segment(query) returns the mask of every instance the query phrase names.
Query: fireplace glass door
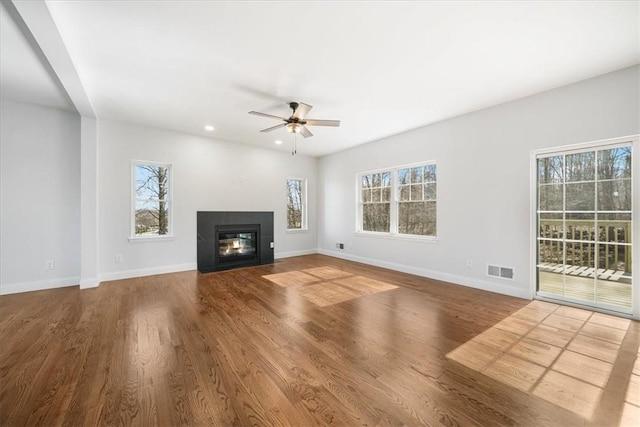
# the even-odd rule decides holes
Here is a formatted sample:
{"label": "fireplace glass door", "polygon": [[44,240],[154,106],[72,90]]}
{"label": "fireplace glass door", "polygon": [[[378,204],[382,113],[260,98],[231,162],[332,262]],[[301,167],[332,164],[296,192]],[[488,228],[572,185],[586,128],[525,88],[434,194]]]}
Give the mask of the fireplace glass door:
{"label": "fireplace glass door", "polygon": [[257,231],[247,230],[240,230],[236,231],[228,230],[218,232],[218,263],[224,263],[255,259],[258,253],[257,235]]}

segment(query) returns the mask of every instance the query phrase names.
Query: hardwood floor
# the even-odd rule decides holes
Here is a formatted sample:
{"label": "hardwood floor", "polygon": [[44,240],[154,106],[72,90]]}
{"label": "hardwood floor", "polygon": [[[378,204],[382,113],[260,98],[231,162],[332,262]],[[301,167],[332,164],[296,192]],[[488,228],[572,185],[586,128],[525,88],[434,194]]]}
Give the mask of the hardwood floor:
{"label": "hardwood floor", "polygon": [[0,425],[291,425],[296,426],[329,425],[565,426],[582,425],[606,426],[631,425],[640,421],[640,323],[584,311],[508,297],[319,255],[283,259],[271,265],[207,274],[187,272],[108,282],[93,290],[66,288],[0,297]]}

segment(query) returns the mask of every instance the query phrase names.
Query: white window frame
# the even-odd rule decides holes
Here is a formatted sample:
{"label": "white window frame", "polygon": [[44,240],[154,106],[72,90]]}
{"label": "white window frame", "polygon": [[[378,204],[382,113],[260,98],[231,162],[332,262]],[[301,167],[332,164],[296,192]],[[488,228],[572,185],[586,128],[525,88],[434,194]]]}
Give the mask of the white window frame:
{"label": "white window frame", "polygon": [[[537,159],[543,157],[550,157],[556,154],[565,154],[613,147],[630,143],[633,151],[632,164],[632,179],[631,183],[632,205],[632,264],[640,267],[640,193],[635,182],[640,174],[640,134],[622,137],[536,150],[530,152],[530,273],[530,299],[546,300],[545,298],[537,294],[537,245],[538,232],[537,219],[538,196],[537,191],[538,177]],[[638,267],[635,266],[632,278],[632,305],[630,314],[615,310],[609,310],[603,306],[598,307],[588,306],[590,310],[614,314],[618,316],[626,316],[636,319],[640,319],[640,280],[638,280]],[[563,304],[584,307],[586,306],[564,300]],[[548,300],[554,302],[558,301]]]}
{"label": "white window frame", "polygon": [[[173,227],[173,206],[174,202],[173,195],[173,165],[169,163],[139,160],[131,160],[131,178],[130,189],[131,193],[130,224],[130,236],[128,240],[132,243],[154,241],[173,240],[175,239]],[[150,166],[163,167],[168,169],[168,195],[164,200],[168,206],[168,229],[167,234],[161,235],[143,235],[145,236],[136,235],[136,203],[137,199],[136,194],[136,170],[137,166],[146,166]]]}
{"label": "white window frame", "polygon": [[[425,161],[377,169],[360,172],[356,174],[356,233],[362,235],[367,236],[407,240],[417,240],[433,242],[438,242],[438,223],[437,219],[439,215],[438,191],[436,191],[436,228],[435,235],[419,235],[399,233],[398,214],[400,201],[399,186],[397,176],[399,170],[404,169],[432,165],[436,165],[436,185],[438,182],[438,170],[437,161],[433,160]],[[390,221],[390,232],[380,232],[363,230],[363,209],[362,186],[362,177],[366,175],[384,172],[390,172],[391,176]]]}
{"label": "white window frame", "polygon": [[286,221],[286,231],[294,233],[297,232],[308,232],[308,208],[307,201],[308,203],[307,194],[308,181],[306,178],[298,177],[289,177],[285,180],[287,181],[285,197],[287,209],[288,209],[288,181],[293,180],[300,181],[302,194],[301,195],[301,228],[289,228],[288,219],[287,217]]}

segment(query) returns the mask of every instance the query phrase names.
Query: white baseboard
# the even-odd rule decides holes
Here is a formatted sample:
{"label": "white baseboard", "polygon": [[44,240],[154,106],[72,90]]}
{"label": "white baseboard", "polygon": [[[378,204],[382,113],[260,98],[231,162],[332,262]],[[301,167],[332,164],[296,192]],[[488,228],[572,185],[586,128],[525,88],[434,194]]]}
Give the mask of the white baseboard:
{"label": "white baseboard", "polygon": [[473,278],[435,271],[416,267],[357,256],[340,252],[322,249],[318,249],[318,253],[329,256],[389,269],[428,278],[452,283],[460,285],[525,299],[531,299],[530,290]]}
{"label": "white baseboard", "polygon": [[275,252],[274,257],[275,259],[279,259],[306,255],[311,255],[319,253],[317,249],[308,249],[306,250],[293,251],[276,253]]}
{"label": "white baseboard", "polygon": [[86,289],[95,288],[99,286],[100,282],[97,278],[88,278],[86,279],[81,279],[80,282],[80,289]]}
{"label": "white baseboard", "polygon": [[99,281],[101,282],[105,281],[118,280],[139,277],[178,272],[196,270],[198,264],[194,263],[183,263],[185,264],[180,264],[148,268],[143,269],[129,270],[105,273],[99,275]]}
{"label": "white baseboard", "polygon": [[[483,290],[526,299],[531,299],[530,290],[484,280],[435,271],[411,266],[368,258],[340,252],[322,249],[299,250],[274,254],[276,259],[315,254],[316,253],[397,271]],[[3,285],[0,289],[0,296],[9,294],[80,285],[81,289],[96,287],[103,281],[117,280],[192,270],[197,268],[197,263],[186,263],[167,266],[112,272],[100,274],[97,279],[85,279],[81,281],[79,277],[64,278],[60,279],[18,283]]]}
{"label": "white baseboard", "polygon": [[80,281],[80,277],[69,277],[67,278],[61,278],[57,279],[15,283],[9,284],[3,284],[0,288],[0,295],[5,295],[18,293],[36,291],[65,287],[78,286]]}

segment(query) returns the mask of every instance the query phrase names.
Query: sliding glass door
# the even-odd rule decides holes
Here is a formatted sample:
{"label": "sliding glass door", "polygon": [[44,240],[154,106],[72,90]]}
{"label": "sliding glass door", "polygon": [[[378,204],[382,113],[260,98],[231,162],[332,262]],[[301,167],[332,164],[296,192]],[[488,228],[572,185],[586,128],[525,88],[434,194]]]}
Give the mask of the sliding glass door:
{"label": "sliding glass door", "polygon": [[624,313],[632,313],[632,190],[632,141],[617,144],[594,147],[584,149],[541,154],[536,157],[537,175],[537,200],[536,219],[537,225],[536,294],[541,297]]}

